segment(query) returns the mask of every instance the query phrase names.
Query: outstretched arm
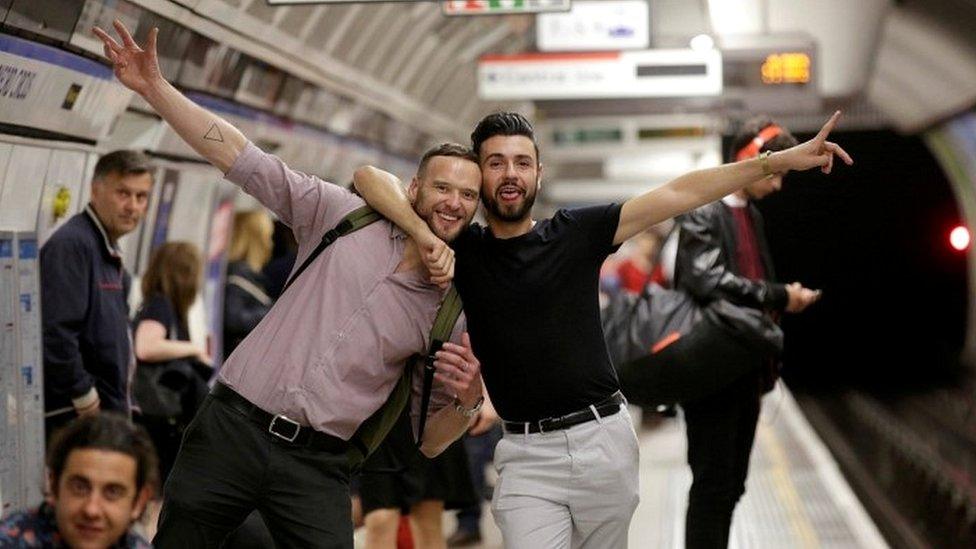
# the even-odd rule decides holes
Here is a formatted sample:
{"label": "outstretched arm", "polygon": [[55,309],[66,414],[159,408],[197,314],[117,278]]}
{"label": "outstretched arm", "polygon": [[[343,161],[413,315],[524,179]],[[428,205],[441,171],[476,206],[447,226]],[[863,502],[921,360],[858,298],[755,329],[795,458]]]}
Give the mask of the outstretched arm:
{"label": "outstretched arm", "polygon": [[228,171],[247,143],[246,137],[227,121],[194,103],[175,88],[161,75],[156,52],[157,28],[152,29],[144,46],[140,47],[123,24],[117,19],[113,24],[121,40],[121,44],[97,26],[93,31],[103,43],[105,55],[112,61],[115,75],[121,83],[143,97],[166,122],[198,153],[224,173]]}
{"label": "outstretched arm", "polygon": [[422,259],[430,274],[431,281],[443,287],[453,279],[454,269],[454,251],[432,232],[427,224],[414,210],[398,178],[390,173],[371,166],[365,166],[357,169],[354,173],[353,181],[354,185],[367,204],[399,227],[417,243]]}
{"label": "outstretched arm", "polygon": [[[622,208],[613,244],[618,244],[662,221],[724,197],[767,175],[759,157],[716,167],[693,171],[683,175],[662,186],[627,201]],[[839,145],[826,140],[841,114],[837,110],[813,139],[788,149],[772,153],[768,157],[769,173],[785,173],[791,170],[803,171],[817,166],[828,175],[832,168],[834,154],[850,165],[854,161]]]}

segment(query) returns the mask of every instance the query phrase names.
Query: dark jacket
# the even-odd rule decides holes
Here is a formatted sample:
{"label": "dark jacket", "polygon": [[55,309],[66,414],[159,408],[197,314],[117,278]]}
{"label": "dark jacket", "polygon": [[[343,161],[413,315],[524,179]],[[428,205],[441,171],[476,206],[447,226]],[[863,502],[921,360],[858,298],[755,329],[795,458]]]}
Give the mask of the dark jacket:
{"label": "dark jacket", "polygon": [[72,410],[72,399],[84,396],[94,387],[100,399],[102,409],[129,412],[128,388],[132,362],[127,298],[130,286],[130,278],[123,268],[120,253],[111,244],[90,206],[84,211],[74,216],[53,234],[40,250],[40,269],[44,362],[45,407],[48,412]]}
{"label": "dark jacket", "polygon": [[761,214],[750,202],[747,206],[750,210],[762,263],[767,276],[767,280],[752,280],[740,275],[735,259],[737,251],[737,230],[731,207],[720,201],[716,201],[679,217],[680,234],[675,267],[675,286],[686,291],[703,304],[722,298],[740,306],[771,311],[782,311],[788,303],[788,295],[784,285],[775,282],[775,273],[764,232],[764,227]]}
{"label": "dark jacket", "polygon": [[224,358],[228,356],[244,338],[261,320],[269,310],[273,302],[266,292],[266,277],[253,271],[244,260],[228,263],[224,302],[223,333]]}

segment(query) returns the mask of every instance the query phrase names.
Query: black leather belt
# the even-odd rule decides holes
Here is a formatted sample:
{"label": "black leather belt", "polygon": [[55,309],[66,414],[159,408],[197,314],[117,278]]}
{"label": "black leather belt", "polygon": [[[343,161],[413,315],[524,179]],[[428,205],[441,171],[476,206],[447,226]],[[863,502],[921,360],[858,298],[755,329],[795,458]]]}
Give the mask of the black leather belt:
{"label": "black leather belt", "polygon": [[321,450],[337,453],[348,451],[349,443],[337,437],[312,429],[282,415],[273,415],[263,410],[223,383],[217,382],[211,392],[214,397],[260,426],[265,430],[276,440],[289,445],[304,447],[314,450]]}
{"label": "black leather belt", "polygon": [[[588,407],[583,409],[557,417],[547,418],[531,422],[523,422],[503,421],[504,428],[507,432],[516,433],[534,433],[547,432],[565,429],[583,423],[597,419],[592,408]],[[597,414],[601,417],[611,416],[619,412],[621,404],[625,404],[626,400],[620,390],[606,399],[594,405]]]}

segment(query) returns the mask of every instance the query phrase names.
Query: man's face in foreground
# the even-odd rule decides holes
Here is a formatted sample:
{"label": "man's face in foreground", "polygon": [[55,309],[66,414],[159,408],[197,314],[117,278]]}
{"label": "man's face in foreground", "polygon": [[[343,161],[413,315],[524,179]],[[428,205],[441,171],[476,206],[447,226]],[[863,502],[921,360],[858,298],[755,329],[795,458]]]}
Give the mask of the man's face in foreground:
{"label": "man's face in foreground", "polygon": [[522,220],[529,216],[536,197],[541,177],[541,170],[533,142],[530,138],[520,135],[498,135],[485,140],[480,146],[480,158],[483,177],[482,200],[491,215],[498,220],[514,222]]}
{"label": "man's face in foreground", "polygon": [[471,221],[476,211],[481,183],[481,173],[476,163],[463,158],[450,156],[435,156],[430,158],[425,168],[412,181],[408,190],[409,197],[417,214],[425,220],[435,235],[446,242],[452,241]]}
{"label": "man's face in foreground", "polygon": [[137,462],[132,456],[116,451],[89,448],[72,450],[68,456],[61,476],[53,487],[54,492],[49,498],[49,503],[53,506],[59,531],[66,544],[74,549],[102,549],[110,546],[118,541],[142,512],[148,498],[148,490],[137,490],[136,485]]}

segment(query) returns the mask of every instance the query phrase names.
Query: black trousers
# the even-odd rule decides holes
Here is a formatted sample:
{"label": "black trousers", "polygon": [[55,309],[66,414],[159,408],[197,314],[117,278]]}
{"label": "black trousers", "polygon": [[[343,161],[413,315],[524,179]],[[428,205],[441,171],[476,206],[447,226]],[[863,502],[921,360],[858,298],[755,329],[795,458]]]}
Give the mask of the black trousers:
{"label": "black trousers", "polygon": [[185,433],[182,445],[164,489],[164,500],[157,534],[153,541],[155,547],[165,549],[219,547],[227,535],[242,523],[254,509],[261,514],[278,548],[336,548],[349,549],[353,547],[348,458],[344,452],[330,452],[299,447],[279,440],[235,410],[209,395]]}
{"label": "black trousers", "polygon": [[706,397],[682,404],[685,414],[688,444],[687,458],[693,475],[686,518],[686,549],[723,549],[727,548],[733,512],[740,497],[744,494],[751,450],[753,445],[760,408],[761,388],[761,373],[756,371],[743,376],[723,389]]}

